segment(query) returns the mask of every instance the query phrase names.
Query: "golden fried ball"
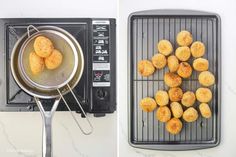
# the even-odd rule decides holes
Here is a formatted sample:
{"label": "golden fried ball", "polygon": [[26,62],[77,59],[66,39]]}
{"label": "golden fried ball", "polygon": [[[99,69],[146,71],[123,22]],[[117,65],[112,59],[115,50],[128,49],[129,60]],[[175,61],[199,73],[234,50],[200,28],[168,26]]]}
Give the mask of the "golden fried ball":
{"label": "golden fried ball", "polygon": [[204,71],[200,73],[198,77],[199,83],[204,86],[208,87],[214,84],[215,82],[215,78],[213,74],[210,72],[208,71]]}
{"label": "golden fried ball", "polygon": [[165,73],[164,77],[164,81],[167,86],[172,87],[176,87],[180,86],[182,82],[182,78],[176,74],[168,72],[166,73]]}
{"label": "golden fried ball", "polygon": [[159,121],[164,122],[168,122],[166,121],[170,120],[171,116],[171,112],[169,108],[166,106],[162,106],[158,108],[156,113],[156,117]]}
{"label": "golden fried ball", "polygon": [[160,40],[157,45],[157,48],[160,53],[166,56],[167,56],[172,53],[173,49],[173,47],[170,41],[166,40]]}
{"label": "golden fried ball", "polygon": [[183,119],[187,122],[192,122],[196,121],[198,117],[198,113],[196,109],[192,107],[188,108],[188,109],[184,111],[183,115]]}
{"label": "golden fried ball", "polygon": [[202,58],[198,58],[194,60],[193,63],[193,68],[197,71],[204,71],[208,70],[209,66],[209,63],[207,59]]}
{"label": "golden fried ball", "polygon": [[183,114],[183,109],[180,103],[176,102],[172,102],[170,105],[172,113],[175,118],[180,118]]}
{"label": "golden fried ball", "polygon": [[172,55],[168,57],[167,62],[168,67],[170,72],[174,72],[178,70],[179,65],[179,61],[175,55]]}
{"label": "golden fried ball", "polygon": [[170,133],[175,135],[179,133],[182,129],[182,122],[177,118],[173,118],[167,122],[166,126],[166,130]]}
{"label": "golden fried ball", "polygon": [[55,69],[61,65],[63,57],[60,51],[59,51],[55,49],[54,49],[50,56],[46,58],[45,59],[45,64],[48,70],[49,69]]}
{"label": "golden fried ball", "polygon": [[147,60],[143,60],[139,61],[138,65],[138,69],[139,73],[143,76],[148,76],[153,74],[155,70],[155,68],[152,63],[153,62],[151,62]]}
{"label": "golden fried ball", "polygon": [[50,55],[52,52],[54,48],[53,44],[50,39],[46,38],[48,37],[41,36],[39,36],[35,39],[34,44],[34,49],[37,55],[44,58],[50,56]]}
{"label": "golden fried ball", "polygon": [[157,106],[156,102],[153,98],[147,97],[145,98],[143,98],[140,102],[140,107],[141,107],[143,111],[148,112],[152,112]]}
{"label": "golden fried ball", "polygon": [[198,57],[202,57],[205,53],[205,46],[202,42],[198,41],[197,41],[192,44],[190,49],[191,49],[192,56],[198,58]]}
{"label": "golden fried ball", "polygon": [[186,62],[181,62],[177,71],[177,74],[183,78],[187,78],[191,76],[192,72],[192,68],[190,64]]}
{"label": "golden fried ball", "polygon": [[29,63],[31,71],[34,75],[36,75],[40,73],[44,70],[44,65],[45,67],[44,63],[44,59],[38,56],[35,52],[31,52],[29,55]]}
{"label": "golden fried ball", "polygon": [[211,101],[212,97],[212,93],[210,89],[206,88],[198,88],[196,92],[196,97],[199,102],[206,103],[210,101]]}
{"label": "golden fried ball", "polygon": [[191,33],[185,30],[182,31],[177,34],[177,39],[176,39],[178,44],[181,46],[188,46],[193,42],[193,38]]}
{"label": "golden fried ball", "polygon": [[168,92],[170,100],[173,101],[180,101],[182,99],[183,93],[182,89],[178,87],[172,87],[174,88],[170,88]]}
{"label": "golden fried ball", "polygon": [[184,106],[189,107],[191,106],[195,103],[196,99],[195,94],[193,92],[189,91],[188,91],[184,93],[182,98],[181,101],[181,102]]}
{"label": "golden fried ball", "polygon": [[201,103],[199,106],[199,108],[201,115],[205,118],[210,118],[212,115],[211,109],[210,109],[209,105],[205,103]]}
{"label": "golden fried ball", "polygon": [[175,52],[176,57],[181,61],[187,61],[190,57],[191,55],[190,48],[186,46],[182,46],[184,47],[178,47]]}
{"label": "golden fried ball", "polygon": [[168,104],[169,102],[169,97],[167,92],[165,91],[160,90],[158,91],[157,91],[155,95],[155,99],[158,105],[163,106]]}
{"label": "golden fried ball", "polygon": [[157,69],[161,69],[161,68],[165,67],[165,66],[167,62],[166,57],[162,54],[157,54],[153,56],[152,59],[152,63]]}

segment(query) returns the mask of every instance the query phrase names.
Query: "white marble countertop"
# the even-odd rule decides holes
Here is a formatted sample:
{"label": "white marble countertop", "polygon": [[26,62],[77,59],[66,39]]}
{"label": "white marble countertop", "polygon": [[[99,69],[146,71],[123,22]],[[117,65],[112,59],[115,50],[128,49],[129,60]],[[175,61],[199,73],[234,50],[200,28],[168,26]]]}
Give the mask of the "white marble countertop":
{"label": "white marble countertop", "polygon": [[[56,112],[54,116],[53,123],[53,153],[54,157],[64,157],[68,156],[73,157],[91,157],[100,156],[107,157],[116,156],[116,149],[117,145],[116,140],[117,129],[116,124],[116,113],[108,115],[105,117],[96,118],[91,115],[89,117],[94,127],[94,132],[90,135],[83,135],[80,130],[76,125],[72,118],[68,112]],[[42,134],[42,123],[41,116],[39,112],[34,113],[24,112],[2,112],[0,115],[0,156],[7,157],[41,157]],[[86,126],[85,120],[80,118],[80,114],[78,114],[77,117],[82,126]]]}
{"label": "white marble countertop", "polygon": [[[117,14],[117,2],[114,0],[101,0],[97,1],[91,0],[60,0],[62,1],[56,0],[41,0],[33,3],[32,1],[28,0],[23,0],[17,1],[9,0],[7,1],[1,1],[0,10],[0,17],[3,18],[24,18],[31,17],[35,18],[46,17],[44,18],[56,17],[60,18],[64,17],[73,18],[73,17],[77,18],[81,17],[82,18],[105,18],[109,17],[112,18],[116,18]],[[105,8],[104,7],[104,6],[110,6]]]}
{"label": "white marble countertop", "polygon": [[[64,112],[56,112],[53,122],[53,147],[54,157],[116,157],[117,143],[117,113],[107,115],[106,117],[96,118],[90,115],[91,121],[94,126],[94,131],[92,135],[84,136],[76,125],[69,114]],[[66,0],[62,1],[56,0],[42,0],[38,1],[26,0],[15,1],[10,0],[6,1],[1,1],[0,10],[0,18],[25,18],[30,17],[35,18],[46,17],[44,18],[54,17],[63,18],[61,17],[76,18],[108,18],[106,17],[115,18],[117,14],[116,10],[117,6],[115,1],[105,0],[93,1],[95,0]],[[42,130],[40,113],[16,113],[0,112],[0,157],[41,157]],[[104,6],[110,6],[108,7],[104,9]],[[76,116],[80,118],[80,115]]]}
{"label": "white marble countertop", "polygon": [[[235,44],[236,38],[236,17],[235,19],[236,11],[236,0],[207,0],[203,1],[197,0],[145,0],[119,0],[119,31],[118,35],[119,39],[118,62],[118,77],[119,75],[118,90],[119,118],[119,149],[120,156],[139,157],[215,157],[221,157],[226,155],[228,157],[236,157],[236,151],[235,146],[236,136],[235,132],[236,128],[236,125],[234,125],[236,107],[235,103],[236,101],[236,74],[235,70],[236,64],[235,60],[236,56]],[[222,105],[222,123],[221,127],[222,129],[221,142],[219,146],[214,148],[194,151],[160,151],[137,149],[130,146],[127,141],[127,90],[126,92],[127,84],[127,62],[123,62],[127,60],[127,19],[129,14],[136,11],[147,10],[151,9],[189,9],[213,12],[220,14],[222,21]]]}

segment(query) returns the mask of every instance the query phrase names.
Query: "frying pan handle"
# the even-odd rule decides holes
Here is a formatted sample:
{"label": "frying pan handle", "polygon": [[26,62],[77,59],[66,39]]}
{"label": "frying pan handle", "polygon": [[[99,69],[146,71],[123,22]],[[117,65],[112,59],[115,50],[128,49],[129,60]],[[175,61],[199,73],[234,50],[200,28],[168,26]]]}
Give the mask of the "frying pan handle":
{"label": "frying pan handle", "polygon": [[27,28],[28,39],[31,35],[30,32],[31,28],[38,32],[40,31],[34,26],[33,25],[29,25]]}
{"label": "frying pan handle", "polygon": [[65,104],[68,109],[69,110],[72,117],[76,123],[79,128],[80,128],[81,132],[85,135],[90,135],[93,131],[93,127],[89,119],[86,114],[77,98],[74,93],[70,86],[67,84],[67,88],[68,87],[70,91],[77,103],[77,104],[81,110],[84,115],[86,119],[88,124],[89,124],[90,128],[90,131],[86,132],[79,123],[75,116],[71,110],[67,102],[63,96],[60,90],[58,88],[57,90]]}
{"label": "frying pan handle", "polygon": [[59,103],[60,99],[61,98],[56,99],[51,110],[52,111],[45,111],[42,104],[39,99],[35,97],[35,100],[38,107],[40,111],[43,121],[43,135],[42,152],[42,157],[53,157],[52,144],[52,119],[55,112]]}

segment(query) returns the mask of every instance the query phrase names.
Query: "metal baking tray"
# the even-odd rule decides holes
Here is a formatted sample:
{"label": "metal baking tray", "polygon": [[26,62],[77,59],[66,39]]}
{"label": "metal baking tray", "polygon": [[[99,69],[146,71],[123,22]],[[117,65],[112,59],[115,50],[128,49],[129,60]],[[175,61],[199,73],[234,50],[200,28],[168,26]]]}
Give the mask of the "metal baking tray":
{"label": "metal baking tray", "polygon": [[[219,15],[212,13],[188,10],[151,10],[147,11],[144,11],[132,13],[129,17],[128,22],[128,83],[128,109],[129,117],[128,121],[129,135],[129,142],[133,147],[149,149],[164,150],[187,150],[208,148],[217,146],[220,142],[220,131],[221,79],[221,23]],[[168,89],[163,80],[164,73],[168,71],[167,67],[162,70],[156,71],[153,76],[143,77],[137,73],[137,62],[143,59],[150,59],[157,52],[156,47],[157,42],[162,39],[166,39],[171,41],[175,50],[177,46],[176,39],[176,34],[182,30],[187,30],[191,32],[195,41],[198,40],[202,41],[206,47],[206,52],[203,58],[207,58],[209,62],[209,70],[215,75],[216,81],[215,85],[210,88],[213,94],[213,98],[209,105],[213,113],[211,119],[205,119],[200,116],[196,122],[191,123],[187,123],[182,120],[183,126],[181,133],[177,135],[172,135],[167,132],[165,128],[165,124],[156,120],[155,114],[156,112],[147,113],[142,111],[139,106],[139,103],[141,99],[147,96],[154,97],[156,91],[160,89],[166,90]],[[194,71],[190,79],[183,79],[182,88],[185,92],[187,90],[196,91],[200,86],[197,77],[198,73]],[[196,107],[199,103],[198,101],[193,105]],[[192,59],[188,62],[192,64]]]}

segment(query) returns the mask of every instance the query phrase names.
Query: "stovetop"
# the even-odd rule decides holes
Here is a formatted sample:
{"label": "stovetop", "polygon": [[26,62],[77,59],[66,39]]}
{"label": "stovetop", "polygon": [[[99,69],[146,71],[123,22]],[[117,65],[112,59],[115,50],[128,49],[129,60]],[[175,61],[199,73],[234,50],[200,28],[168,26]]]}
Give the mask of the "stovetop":
{"label": "stovetop", "polygon": [[[0,59],[0,73],[4,75],[0,75],[0,111],[38,111],[37,106],[34,101],[34,98],[23,91],[16,83],[11,73],[10,66],[10,62],[12,50],[14,45],[21,36],[26,33],[27,26],[31,24],[35,26],[50,25],[57,26],[64,29],[73,35],[80,44],[84,54],[85,66],[83,74],[81,79],[77,86],[73,89],[77,97],[80,101],[85,111],[89,112],[93,112],[92,109],[94,105],[93,102],[94,102],[93,95],[90,95],[96,90],[97,92],[98,89],[92,86],[92,63],[93,53],[91,53],[93,50],[92,42],[93,40],[92,19],[0,19],[0,41],[5,41],[0,43],[0,55],[2,55]],[[65,97],[72,110],[80,112],[80,110],[75,101],[70,93],[65,96]],[[50,99],[43,99],[42,102],[46,110],[51,108],[54,100]],[[63,102],[61,101],[58,107],[57,111],[67,111],[67,109]],[[115,109],[116,102],[114,106],[111,104],[113,112]],[[102,87],[98,90],[103,90],[108,87]],[[101,113],[105,113],[104,109],[101,109]],[[96,110],[96,113],[99,113],[99,110]]]}

